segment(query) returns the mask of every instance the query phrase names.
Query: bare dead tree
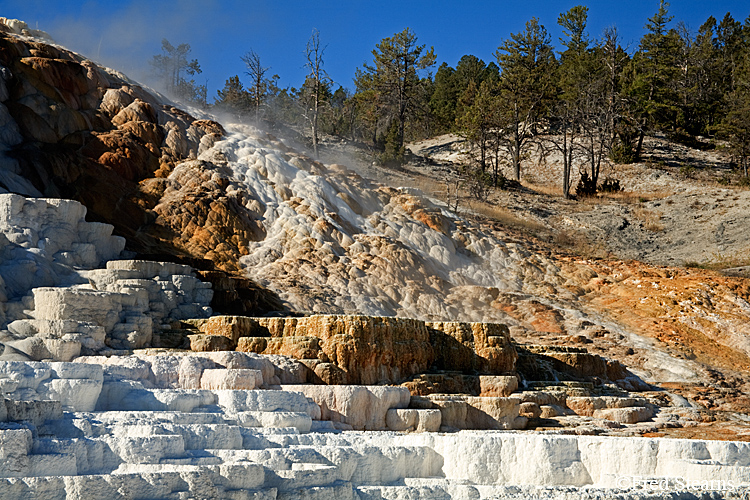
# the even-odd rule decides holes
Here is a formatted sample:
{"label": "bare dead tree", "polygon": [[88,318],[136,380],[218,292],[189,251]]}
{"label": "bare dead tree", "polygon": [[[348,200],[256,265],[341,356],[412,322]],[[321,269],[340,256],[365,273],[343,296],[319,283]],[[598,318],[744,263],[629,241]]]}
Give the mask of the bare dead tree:
{"label": "bare dead tree", "polygon": [[260,56],[251,49],[241,59],[246,65],[247,69],[246,74],[251,77],[252,84],[249,90],[254,104],[256,117],[256,122],[258,122],[260,117],[260,108],[268,89],[269,80],[265,76],[270,67],[262,67]]}
{"label": "bare dead tree", "polygon": [[306,66],[310,72],[307,77],[309,84],[310,100],[310,104],[309,108],[311,112],[308,117],[311,127],[312,139],[314,154],[317,159],[319,155],[318,148],[318,125],[321,103],[321,95],[330,79],[323,68],[323,54],[326,47],[322,47],[320,41],[320,34],[317,29],[313,29],[311,36],[307,42],[305,52],[307,61]]}

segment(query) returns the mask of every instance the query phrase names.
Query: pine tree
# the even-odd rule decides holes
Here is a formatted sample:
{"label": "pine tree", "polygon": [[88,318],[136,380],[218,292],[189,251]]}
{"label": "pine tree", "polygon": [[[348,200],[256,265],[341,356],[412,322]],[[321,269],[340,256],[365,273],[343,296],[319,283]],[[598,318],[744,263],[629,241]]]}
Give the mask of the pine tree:
{"label": "pine tree", "polygon": [[459,93],[454,76],[456,71],[445,62],[440,65],[437,71],[434,78],[433,90],[429,104],[434,121],[434,128],[436,133],[444,133],[450,131],[454,126],[456,114],[456,106],[458,99]]}
{"label": "pine tree", "polygon": [[641,39],[638,52],[633,57],[629,71],[628,93],[631,104],[631,112],[638,129],[638,137],[635,152],[636,159],[640,157],[644,137],[649,130],[667,130],[672,127],[676,120],[678,98],[675,91],[675,82],[678,76],[679,46],[679,36],[675,30],[667,30],[667,24],[673,19],[668,14],[668,3],[661,0],[659,9],[646,23],[647,32]]}
{"label": "pine tree", "polygon": [[485,64],[483,60],[473,55],[463,55],[457,64],[455,72],[455,83],[460,93],[466,89],[471,81],[474,81],[478,87],[484,80],[492,80],[496,83],[499,79],[499,68],[493,63]]}
{"label": "pine tree", "polygon": [[[500,104],[495,83],[490,80],[486,80],[477,85],[474,80],[470,80],[467,88],[461,97],[458,108],[462,111],[456,119],[457,131],[469,141],[476,156],[474,162],[477,166],[471,176],[473,182],[484,185],[486,181],[488,166],[492,164],[492,184],[497,187],[501,175],[498,155],[492,160],[491,155],[498,136],[498,121]],[[480,185],[478,193],[483,193],[484,189]]]}
{"label": "pine tree", "polygon": [[590,111],[589,106],[597,104],[590,99],[593,67],[592,56],[589,51],[589,41],[586,31],[588,8],[578,5],[558,17],[558,24],[562,27],[565,38],[559,39],[566,50],[560,54],[560,64],[558,69],[560,90],[558,99],[554,106],[552,115],[555,121],[556,129],[551,141],[552,146],[559,151],[563,159],[563,169],[562,190],[565,198],[570,198],[573,164],[579,153],[579,144],[582,133],[586,128],[583,123]]}
{"label": "pine tree", "polygon": [[166,39],[162,39],[162,54],[153,56],[150,62],[153,72],[166,92],[172,96],[203,107],[206,107],[207,90],[205,85],[197,85],[194,79],[188,79],[188,76],[193,76],[202,72],[197,59],[188,60],[191,49],[190,44],[181,44],[175,47]]}
{"label": "pine tree", "polygon": [[389,159],[401,164],[403,158],[406,122],[414,113],[421,101],[426,101],[420,81],[419,72],[433,66],[435,62],[434,49],[425,50],[425,45],[418,45],[416,35],[407,27],[401,32],[382,40],[373,51],[373,65],[366,64],[356,72],[355,81],[359,92],[372,91],[371,96],[376,100],[375,104],[379,120],[383,122],[387,131],[391,131],[390,122],[395,121],[397,125],[397,132],[388,134],[395,144],[388,146],[390,150],[395,151],[398,157]]}
{"label": "pine tree", "polygon": [[727,13],[717,27],[716,32],[716,37],[714,42],[718,50],[719,69],[722,76],[722,90],[727,93],[734,91],[738,78],[738,69],[742,59],[742,50],[744,43],[744,32],[742,24],[734,20],[730,13]]}
{"label": "pine tree", "polygon": [[469,86],[470,82],[474,82],[477,87],[487,80],[492,80],[495,84],[499,79],[499,68],[492,62],[488,65],[482,60],[473,55],[463,55],[454,70],[447,63],[443,63],[436,73],[433,86],[433,92],[430,103],[430,108],[435,121],[435,132],[439,133],[448,132],[454,128],[457,116],[462,111],[457,108],[458,102]]}
{"label": "pine tree", "polygon": [[554,74],[556,62],[548,33],[536,18],[532,18],[522,33],[514,34],[499,47],[495,54],[501,71],[500,80],[500,90],[503,107],[500,118],[505,130],[503,144],[509,156],[515,180],[520,180],[521,162],[529,144],[529,140],[535,133],[538,120],[543,117],[554,95]]}
{"label": "pine tree", "polygon": [[730,146],[730,152],[747,179],[750,168],[750,55],[746,51],[741,60],[737,61],[735,72],[736,82],[734,90],[727,97],[727,112],[718,128],[719,135],[727,140]]}
{"label": "pine tree", "polygon": [[233,114],[238,120],[242,120],[250,111],[252,104],[252,100],[250,95],[239,80],[239,76],[231,76],[225,83],[223,89],[217,91],[217,96],[213,105],[218,109]]}
{"label": "pine tree", "polygon": [[719,58],[714,41],[717,24],[716,20],[712,15],[700,27],[694,38],[690,42],[690,34],[685,30],[681,31],[682,46],[685,53],[684,62],[681,66],[681,76],[678,91],[680,95],[680,113],[679,122],[686,132],[693,135],[708,134],[715,126],[719,119],[718,115],[723,99],[723,93],[721,89],[721,79]]}

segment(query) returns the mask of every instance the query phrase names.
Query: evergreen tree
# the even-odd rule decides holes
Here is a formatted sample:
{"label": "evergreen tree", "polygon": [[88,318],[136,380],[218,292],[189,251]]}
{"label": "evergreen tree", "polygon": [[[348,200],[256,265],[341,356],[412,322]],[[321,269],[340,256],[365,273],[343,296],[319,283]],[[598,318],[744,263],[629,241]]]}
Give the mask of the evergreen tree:
{"label": "evergreen tree", "polygon": [[213,105],[218,109],[230,113],[240,121],[249,113],[252,106],[252,100],[250,94],[244,88],[238,76],[231,76],[225,83],[223,89],[217,91],[217,96]]}
{"label": "evergreen tree", "polygon": [[723,91],[727,94],[735,90],[735,86],[737,82],[738,68],[743,56],[743,45],[745,45],[745,35],[742,24],[734,20],[730,13],[727,13],[717,27],[716,32],[716,37],[714,41],[717,48],[719,65],[719,70],[722,76],[721,86]]}
{"label": "evergreen tree", "polygon": [[461,113],[456,119],[457,131],[469,141],[476,168],[472,169],[469,175],[474,194],[483,198],[487,182],[488,166],[492,165],[492,185],[498,186],[501,176],[499,154],[491,155],[492,151],[499,153],[495,147],[498,139],[498,125],[500,103],[497,94],[496,84],[490,80],[484,80],[478,86],[472,78],[469,83],[459,102]]}
{"label": "evergreen tree", "polygon": [[342,137],[348,137],[353,140],[352,132],[354,131],[356,116],[356,108],[354,100],[350,91],[341,86],[330,96],[330,113],[324,121],[322,130],[330,134]]}
{"label": "evergreen tree", "polygon": [[634,121],[638,128],[638,137],[635,152],[636,158],[640,158],[643,141],[646,133],[651,130],[667,130],[672,127],[676,120],[678,99],[675,90],[675,82],[678,76],[679,48],[679,36],[675,30],[667,30],[667,24],[673,19],[668,14],[668,3],[662,0],[658,10],[646,23],[647,32],[640,41],[639,49],[633,57],[629,71],[628,94]]}
{"label": "evergreen tree", "polygon": [[496,83],[499,79],[499,70],[495,63],[486,64],[480,59],[472,55],[463,55],[454,70],[446,63],[442,63],[435,76],[430,106],[435,122],[435,133],[447,132],[453,129],[457,118],[463,111],[456,107],[461,97],[466,91],[471,81],[478,87],[484,80],[491,80]]}
{"label": "evergreen tree", "polygon": [[588,69],[582,94],[582,115],[580,119],[581,127],[579,147],[582,151],[586,166],[584,170],[591,185],[596,188],[599,178],[602,164],[613,151],[617,129],[621,126],[624,104],[621,83],[623,69],[628,61],[628,55],[619,43],[619,36],[616,28],[611,27],[604,30],[602,37],[590,51]]}
{"label": "evergreen tree", "polygon": [[514,34],[499,47],[495,54],[501,71],[500,80],[500,89],[503,106],[501,113],[501,121],[504,129],[503,144],[509,156],[515,180],[520,180],[521,161],[536,130],[538,120],[543,117],[554,95],[554,74],[556,62],[548,33],[536,18],[532,18],[521,33]]}
{"label": "evergreen tree", "polygon": [[484,61],[473,55],[463,55],[456,66],[455,75],[455,83],[461,94],[473,80],[478,87],[484,80],[492,80],[496,83],[499,79],[499,68],[493,63],[486,65]]}
{"label": "evergreen tree", "polygon": [[747,179],[750,167],[750,55],[746,52],[741,60],[738,60],[735,70],[736,83],[735,88],[727,97],[727,112],[718,128],[719,134],[729,142],[731,154]]}
{"label": "evergreen tree", "polygon": [[175,47],[166,39],[162,39],[162,54],[153,56],[150,62],[153,72],[166,92],[172,96],[203,107],[206,107],[207,90],[205,85],[197,85],[194,79],[188,79],[189,76],[193,76],[202,72],[197,59],[188,60],[191,49],[190,44],[181,44]]}
{"label": "evergreen tree", "polygon": [[708,134],[717,123],[719,110],[723,99],[723,93],[721,89],[721,72],[718,55],[714,41],[717,24],[716,20],[712,15],[700,27],[698,32],[692,40],[689,32],[685,29],[681,30],[681,41],[684,55],[679,82],[678,92],[680,96],[680,112],[679,123],[689,135]]}
{"label": "evergreen tree", "polygon": [[445,62],[440,65],[435,75],[432,95],[429,104],[434,121],[434,128],[436,133],[444,133],[449,131],[454,127],[456,112],[456,106],[459,94],[454,77],[456,71]]}
{"label": "evergreen tree", "polygon": [[[373,51],[373,65],[366,64],[356,72],[355,80],[359,94],[371,90],[370,98],[375,99],[374,105],[377,110],[378,121],[383,123],[390,139],[396,142],[390,149],[397,156],[388,159],[400,163],[403,159],[406,122],[414,113],[418,105],[426,100],[420,81],[419,72],[435,64],[434,49],[425,50],[425,45],[418,45],[416,36],[408,27],[401,32],[382,40]],[[397,125],[397,132],[392,134],[390,125],[394,120]]]}
{"label": "evergreen tree", "polygon": [[565,198],[569,198],[572,181],[573,162],[577,157],[582,133],[585,129],[583,121],[589,118],[588,114],[594,110],[588,108],[599,104],[592,99],[591,85],[600,78],[593,75],[593,58],[589,50],[589,41],[586,31],[588,8],[583,6],[576,6],[558,17],[558,24],[562,27],[565,37],[559,40],[566,49],[560,55],[560,64],[558,69],[560,93],[552,112],[555,128],[550,142],[563,157],[563,167],[562,190]]}

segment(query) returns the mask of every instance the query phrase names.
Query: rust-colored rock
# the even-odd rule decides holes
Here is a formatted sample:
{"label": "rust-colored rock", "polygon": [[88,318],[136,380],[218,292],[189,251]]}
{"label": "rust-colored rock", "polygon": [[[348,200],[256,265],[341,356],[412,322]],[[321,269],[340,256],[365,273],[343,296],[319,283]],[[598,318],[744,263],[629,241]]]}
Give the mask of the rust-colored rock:
{"label": "rust-colored rock", "polygon": [[488,376],[479,376],[480,388],[480,396],[487,397],[506,397],[518,389],[518,378],[515,376]]}
{"label": "rust-colored rock", "polygon": [[505,325],[488,323],[438,322],[427,322],[427,327],[431,329],[431,340],[436,352],[435,364],[437,368],[446,370],[475,371],[482,373],[493,374],[512,373],[515,369],[515,364],[518,356],[515,349],[511,343],[508,329]]}
{"label": "rust-colored rock", "polygon": [[627,371],[595,354],[588,353],[587,348],[579,347],[540,345],[525,345],[522,350],[522,360],[519,364],[519,369],[528,380],[553,380],[561,376],[576,379],[583,379],[589,377],[597,377],[608,380],[608,374],[619,378],[629,375]]}
{"label": "rust-colored rock", "polygon": [[528,418],[520,415],[521,400],[513,397],[476,397],[460,395],[434,395],[426,396],[412,396],[410,407],[420,409],[439,409],[441,413],[443,426],[452,429],[482,429],[501,430],[524,429]]}
{"label": "rust-colored rock", "polygon": [[[206,259],[209,269],[238,271],[238,258],[248,252],[247,243],[264,237],[264,230],[257,214],[244,207],[250,203],[242,194],[225,192],[228,183],[214,172],[205,173],[199,164],[191,164],[168,182],[160,184],[152,181],[162,180],[187,160],[192,160],[226,134],[222,126],[209,120],[198,120],[171,105],[165,105],[156,97],[118,75],[64,49],[16,37],[4,31],[0,36],[0,62],[9,72],[3,76],[3,88],[8,92],[2,99],[10,117],[17,125],[22,141],[7,155],[18,161],[25,182],[12,182],[0,187],[29,196],[64,197],[86,204],[90,219],[113,224],[116,234],[127,237],[128,249],[141,254],[170,255],[170,259],[195,258]],[[281,308],[262,308],[242,310],[259,313]]]}
{"label": "rust-colored rock", "polygon": [[186,320],[185,323],[192,325],[205,335],[218,336],[224,336],[231,340],[232,344],[236,345],[240,336],[246,336],[251,333],[259,327],[258,322],[252,318],[240,316],[224,316],[220,315],[204,319],[194,319]]}
{"label": "rust-colored rock", "polygon": [[650,420],[653,415],[652,410],[646,407],[627,407],[625,408],[616,408],[596,410],[593,415],[596,418],[601,418],[623,424],[633,424],[645,421]]}
{"label": "rust-colored rock", "polygon": [[240,337],[237,342],[237,351],[243,352],[258,353],[262,353],[266,350],[268,346],[268,342],[269,338],[265,337]]}
{"label": "rust-colored rock", "polygon": [[519,415],[527,418],[540,418],[542,414],[542,411],[539,405],[533,402],[524,402],[520,404],[519,411]]}
{"label": "rust-colored rock", "polygon": [[602,396],[603,397],[568,397],[566,400],[567,407],[575,412],[579,415],[586,416],[595,416],[596,412],[602,410],[627,408],[636,407],[642,407],[646,402],[642,399],[638,398]]}
{"label": "rust-colored rock", "polygon": [[[433,364],[434,354],[430,341],[430,333],[423,322],[411,319],[361,316],[318,315],[301,318],[256,318],[260,326],[266,330],[269,337],[263,353],[288,355],[300,359],[315,360],[313,371],[326,383],[367,384],[396,383],[418,373],[426,372]],[[239,346],[246,349],[248,344],[261,345],[256,341],[243,341]]]}
{"label": "rust-colored rock", "polygon": [[[400,318],[335,315],[317,315],[306,317],[255,318],[256,323],[249,323],[242,332],[237,333],[238,350],[267,354],[281,354],[303,360],[315,360],[315,365],[310,367],[324,383],[398,383],[420,373],[418,378],[405,383],[414,394],[428,394],[441,391],[480,394],[478,381],[463,377],[477,373],[495,374],[514,373],[516,354],[505,326],[496,324],[446,322],[442,323],[427,323],[417,320]],[[443,370],[454,374],[426,374],[436,370]],[[512,392],[513,388],[503,388],[500,392]]]}
{"label": "rust-colored rock", "polygon": [[408,388],[412,395],[419,395],[423,396],[431,394],[460,394],[479,395],[481,391],[480,388],[479,377],[455,372],[435,373],[420,374],[405,382],[402,385]]}
{"label": "rust-colored rock", "polygon": [[235,346],[229,338],[219,335],[212,335],[197,334],[193,335],[188,335],[191,350],[197,352],[226,351],[234,350]]}

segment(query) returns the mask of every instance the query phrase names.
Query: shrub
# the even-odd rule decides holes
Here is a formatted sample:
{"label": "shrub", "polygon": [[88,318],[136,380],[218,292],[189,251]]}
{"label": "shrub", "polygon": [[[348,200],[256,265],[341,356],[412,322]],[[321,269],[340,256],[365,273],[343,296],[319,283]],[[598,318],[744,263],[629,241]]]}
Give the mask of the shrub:
{"label": "shrub", "polygon": [[500,172],[495,179],[494,186],[496,188],[501,189],[499,190],[504,190],[509,187],[509,183],[508,180],[503,173]]}
{"label": "shrub", "polygon": [[388,167],[397,168],[402,166],[405,161],[406,148],[401,144],[399,142],[399,134],[398,123],[394,120],[389,127],[387,133],[383,139],[383,147],[384,151],[380,156],[380,160],[382,164]]}
{"label": "shrub", "polygon": [[599,187],[600,192],[614,193],[622,191],[624,189],[620,185],[619,180],[614,178],[606,177],[602,183]]}
{"label": "shrub", "polygon": [[636,162],[636,156],[634,151],[631,145],[620,142],[614,146],[612,148],[609,155],[610,159],[615,163],[620,164],[630,164]]}
{"label": "shrub", "polygon": [[576,188],[576,197],[590,197],[595,195],[597,191],[597,187],[595,181],[589,177],[588,172],[582,172],[578,184]]}
{"label": "shrub", "polygon": [[687,164],[682,164],[680,167],[679,174],[687,178],[692,178],[696,170],[694,166]]}

